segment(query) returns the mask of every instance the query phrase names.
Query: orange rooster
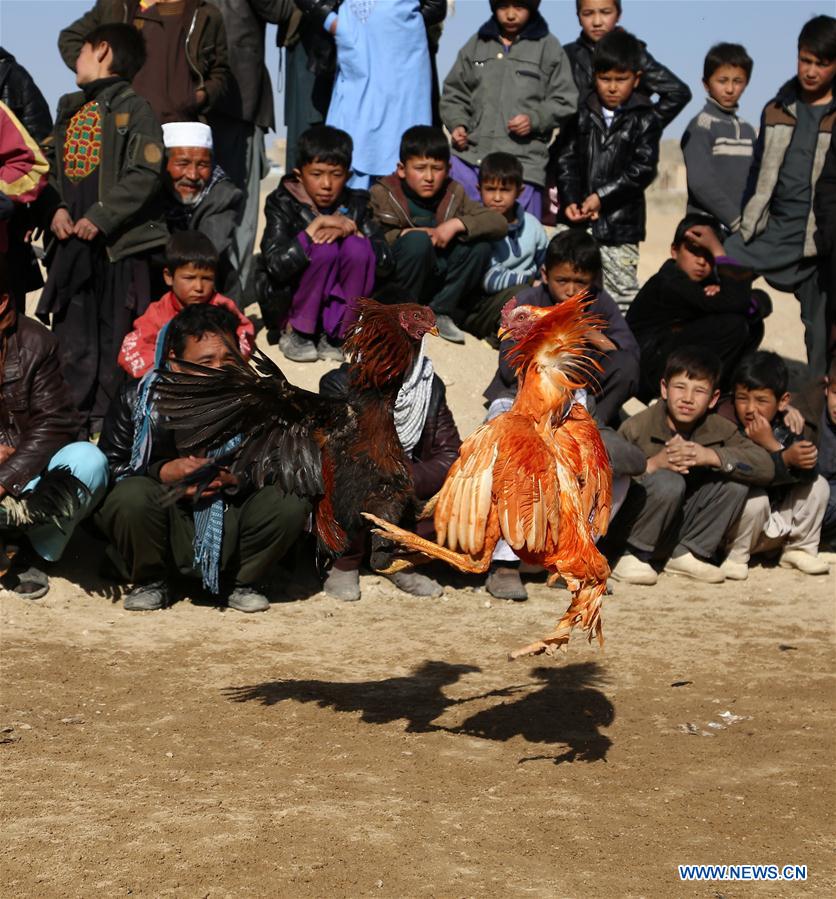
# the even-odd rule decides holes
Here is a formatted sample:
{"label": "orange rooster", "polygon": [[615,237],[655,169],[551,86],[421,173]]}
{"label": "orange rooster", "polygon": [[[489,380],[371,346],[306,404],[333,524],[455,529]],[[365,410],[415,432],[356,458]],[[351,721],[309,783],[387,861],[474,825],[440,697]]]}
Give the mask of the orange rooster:
{"label": "orange rooster", "polygon": [[398,568],[419,560],[440,559],[467,573],[486,572],[499,537],[504,538],[523,561],[543,566],[549,573],[549,584],[563,577],[573,600],[552,634],[512,653],[511,658],[555,651],[566,644],[576,624],[603,643],[600,610],[610,568],[595,544],[608,527],[611,501],[611,472],[608,456],[595,423],[583,407],[574,402],[573,391],[585,385],[597,365],[586,352],[600,322],[591,316],[583,294],[552,307],[508,306],[503,310],[501,335],[516,342],[511,360],[518,374],[518,391],[512,409],[480,427],[465,441],[434,504],[436,545],[370,514],[365,516],[376,524],[375,533],[421,555],[394,563]]}

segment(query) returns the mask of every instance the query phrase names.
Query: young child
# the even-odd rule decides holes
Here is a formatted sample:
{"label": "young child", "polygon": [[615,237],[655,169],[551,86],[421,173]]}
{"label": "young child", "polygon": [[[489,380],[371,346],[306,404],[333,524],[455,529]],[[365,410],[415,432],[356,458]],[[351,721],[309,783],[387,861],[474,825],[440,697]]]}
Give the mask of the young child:
{"label": "young child", "polygon": [[523,189],[523,166],[517,157],[508,153],[496,152],[485,157],[479,167],[479,188],[483,205],[502,214],[508,223],[508,235],[493,244],[490,265],[483,278],[482,287],[483,297],[469,312],[464,321],[464,328],[475,336],[486,339],[498,348],[497,332],[502,307],[521,287],[530,286],[537,280],[545,258],[548,239],[544,228],[535,216],[525,211],[519,201]]}
{"label": "young child", "polygon": [[577,118],[562,130],[558,139],[556,180],[565,218],[570,225],[589,226],[601,249],[605,287],[625,313],[638,290],[638,243],[644,240],[646,214],[644,192],[656,176],[661,130],[660,119],[648,99],[635,92],[640,80],[641,45],[636,38],[618,29],[601,38],[594,52],[595,91],[587,94],[580,106]]}
{"label": "young child", "polygon": [[474,200],[479,198],[478,167],[487,154],[500,151],[512,154],[523,164],[525,185],[518,201],[525,211],[540,219],[549,145],[553,132],[577,109],[577,93],[566,54],[539,12],[540,0],[490,0],[492,15],[459,51],[456,61],[445,81],[440,107],[442,120],[450,132],[454,151],[451,174]]}
{"label": "young child", "polygon": [[729,534],[727,558],[720,568],[727,579],[746,580],[750,555],[781,549],[780,565],[812,575],[829,574],[829,566],[817,556],[823,521],[830,494],[828,482],[816,471],[818,452],[814,442],[813,426],[806,426],[800,437],[785,424],[784,415],[791,400],[787,391],[789,376],[785,363],[776,353],[761,351],[744,358],[733,375],[733,409],[737,426],[751,440],[771,454],[776,474],[767,489],[751,489],[739,519]]}
{"label": "young child", "polygon": [[[573,229],[559,234],[550,242],[540,274],[542,281],[539,285],[521,290],[517,295],[516,305],[550,306],[560,303],[584,289],[592,293],[591,311],[606,322],[602,332],[609,345],[609,351],[598,355],[602,369],[588,389],[595,400],[595,418],[601,424],[616,424],[621,404],[635,393],[638,384],[639,366],[639,347],[616,303],[604,289],[600,288],[601,256],[593,238],[581,230]],[[484,395],[489,404],[489,418],[509,407],[517,389],[516,376],[507,358],[513,343],[506,340],[501,344],[499,367]]]}
{"label": "young child", "polygon": [[813,207],[817,183],[831,139],[831,132],[836,105],[832,86],[836,70],[836,17],[821,15],[810,19],[802,29],[798,41],[797,75],[784,85],[764,109],[739,230],[726,243],[726,253],[742,264],[763,275],[769,284],[778,290],[794,292],[800,303],[809,365],[813,375],[822,376],[827,369],[827,296],[821,270],[828,260],[817,255]]}
{"label": "young child", "polygon": [[688,125],[680,141],[685,161],[688,191],[688,212],[701,213],[714,216],[729,233],[739,227],[743,196],[753,155],[756,133],[752,126],[738,117],[737,112],[739,101],[751,78],[753,62],[742,45],[722,42],[710,48],[704,60],[703,84],[708,96],[704,108]]}
{"label": "young child", "polygon": [[[582,101],[586,94],[595,91],[593,57],[597,44],[604,36],[617,29],[622,11],[622,0],[576,0],[576,13],[582,30],[577,40],[564,46],[571,62],[574,78]],[[664,129],[691,100],[691,91],[685,83],[653,58],[644,44],[640,43],[640,59],[638,65],[641,75],[639,91],[647,97],[656,95],[659,100],[653,105]]]}
{"label": "young child", "polygon": [[[377,272],[381,277],[391,270],[391,255],[372,216],[367,192],[346,188],[352,161],[352,138],[345,132],[329,126],[314,126],[301,135],[297,151],[297,166],[267,198],[265,207],[266,224],[261,243],[261,264],[269,279],[270,293],[262,299],[262,313],[271,343],[277,342],[285,357],[293,361],[342,360],[341,340],[356,316],[351,303],[355,298],[371,294]],[[286,323],[289,329],[279,336]]]}
{"label": "young child", "polygon": [[122,379],[116,357],[134,317],[144,311],[148,302],[148,258],[152,249],[165,244],[168,235],[162,216],[161,186],[164,155],[161,129],[147,101],[136,95],[129,82],[146,59],[142,35],[128,24],[101,25],[88,35],[75,62],[79,92],[63,96],[59,102],[54,141],[50,147],[51,187],[42,196],[45,223],[55,237],[47,252],[49,276],[36,312],[43,316],[51,315],[53,331],[59,339],[61,368],[89,432],[96,433]]}
{"label": "young child", "polygon": [[239,321],[237,335],[240,353],[247,359],[252,353],[255,341],[255,330],[253,324],[238,308],[232,300],[215,291],[215,276],[218,266],[218,254],[210,239],[200,231],[182,231],[172,236],[166,246],[166,259],[163,276],[169,291],[159,300],[151,304],[145,313],[134,322],[134,328],[124,339],[119,355],[119,365],[133,378],[142,378],[154,365],[158,337],[160,332],[186,305],[209,305],[222,307],[235,314]]}
{"label": "young child", "polygon": [[800,396],[795,399],[796,404],[805,415],[805,420],[814,424],[816,436],[816,444],[818,452],[817,464],[819,472],[828,483],[829,495],[822,527],[822,541],[832,549],[836,548],[836,476],[836,356],[831,360],[823,391],[821,382],[814,383]]}
{"label": "young child", "polygon": [[767,485],[774,477],[774,467],[768,452],[751,441],[726,419],[711,412],[719,400],[720,360],[706,348],[686,347],[676,351],[668,358],[661,384],[661,400],[623,423],[618,434],[641,448],[648,459],[646,473],[635,480],[607,538],[608,546],[618,545],[619,537],[626,542],[626,549],[612,569],[612,577],[629,583],[650,585],[657,582],[657,570],[650,562],[664,563],[664,571],[711,583],[723,582],[723,571],[709,562],[743,508],[750,485]]}
{"label": "young child", "polygon": [[678,224],[671,248],[671,258],[642,287],[625,317],[641,347],[641,373],[639,397],[646,401],[657,395],[658,384],[668,355],[676,348],[684,346],[706,346],[720,357],[722,365],[721,386],[727,390],[731,372],[740,357],[757,349],[764,335],[763,319],[771,313],[771,303],[765,291],[752,291],[752,272],[740,266],[726,255],[720,239],[720,226],[717,220],[701,215],[689,214]]}
{"label": "young child", "polygon": [[490,262],[492,242],[504,237],[509,229],[504,215],[470,199],[461,184],[449,178],[450,148],[443,131],[429,126],[416,126],[404,132],[400,146],[400,158],[396,172],[382,179],[372,187],[371,198],[374,214],[393,250],[395,261],[395,280],[408,298],[431,307],[435,311],[440,335],[450,341],[463,344],[466,338],[458,325],[467,313],[465,299],[476,293]]}

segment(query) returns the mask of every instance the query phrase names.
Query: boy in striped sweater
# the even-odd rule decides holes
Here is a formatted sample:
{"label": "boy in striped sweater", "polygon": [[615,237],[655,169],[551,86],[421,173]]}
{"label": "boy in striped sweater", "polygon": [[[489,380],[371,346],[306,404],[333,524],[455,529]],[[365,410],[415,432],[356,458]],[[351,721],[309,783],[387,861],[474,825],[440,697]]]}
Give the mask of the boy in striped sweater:
{"label": "boy in striped sweater", "polygon": [[740,223],[742,201],[753,156],[756,133],[752,125],[740,119],[737,114],[739,101],[750,80],[753,64],[744,47],[738,44],[720,43],[711,48],[705,58],[703,83],[708,95],[704,108],[688,125],[681,140],[686,167],[688,194],[688,212],[707,214],[717,219],[727,231],[735,231]]}

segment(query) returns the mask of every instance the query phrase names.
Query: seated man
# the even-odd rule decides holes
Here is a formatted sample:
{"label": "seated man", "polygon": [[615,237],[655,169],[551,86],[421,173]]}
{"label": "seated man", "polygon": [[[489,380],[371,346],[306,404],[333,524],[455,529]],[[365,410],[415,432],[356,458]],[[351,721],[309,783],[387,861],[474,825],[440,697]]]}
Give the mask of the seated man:
{"label": "seated man", "polygon": [[[96,522],[109,541],[108,554],[118,571],[134,585],[123,601],[126,609],[139,611],[160,609],[169,602],[168,579],[176,573],[200,579],[211,594],[227,593],[227,606],[246,613],[267,610],[270,603],[256,585],[288,550],[305,525],[311,507],[304,498],[283,494],[274,486],[257,489],[223,470],[198,502],[193,505],[194,488],[187,492],[185,499],[166,508],[161,505],[162,485],[176,483],[205,464],[208,458],[179,455],[174,434],[156,415],[152,396],[155,373],[151,372],[138,382],[126,384],[105,419],[100,445],[108,459],[116,485],[97,512]],[[182,310],[161,334],[157,349],[158,367],[175,359],[220,369],[236,353],[238,319],[227,309],[206,305],[191,305]]]}
{"label": "seated man", "polygon": [[173,122],[162,126],[166,155],[165,190],[165,215],[169,231],[173,234],[179,231],[196,230],[210,238],[218,253],[220,261],[216,279],[219,290],[224,293],[228,290],[233,291],[233,299],[240,303],[241,298],[234,293],[237,282],[235,270],[238,266],[234,242],[235,230],[239,222],[244,196],[220,166],[213,163],[213,144],[211,128],[199,122]]}
{"label": "seated man", "polygon": [[[49,591],[48,576],[35,565],[35,554],[50,562],[59,559],[77,524],[89,513],[106,489],[108,476],[106,459],[96,447],[86,442],[74,442],[81,426],[81,418],[72,403],[58,363],[58,339],[37,321],[18,315],[8,293],[6,257],[0,253],[0,408],[0,570],[2,586],[28,599],[39,599]],[[9,570],[9,557],[18,552],[14,569]],[[25,535],[28,545],[16,550],[19,539]]]}

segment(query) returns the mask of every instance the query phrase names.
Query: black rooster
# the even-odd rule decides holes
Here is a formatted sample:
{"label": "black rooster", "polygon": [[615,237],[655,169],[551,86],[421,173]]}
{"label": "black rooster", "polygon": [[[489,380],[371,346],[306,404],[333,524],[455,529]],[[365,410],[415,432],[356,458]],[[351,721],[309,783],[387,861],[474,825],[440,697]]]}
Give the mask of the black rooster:
{"label": "black rooster", "polygon": [[[181,435],[179,446],[185,454],[220,449],[239,436],[241,444],[217,457],[216,463],[259,487],[272,482],[285,491],[309,497],[315,502],[314,527],[320,552],[333,558],[344,552],[356,534],[368,528],[360,513],[368,511],[393,522],[416,511],[417,506],[407,459],[395,429],[393,411],[399,389],[416,362],[425,333],[437,334],[432,310],[413,304],[384,305],[368,299],[359,299],[357,322],[343,346],[350,363],[348,400],[323,397],[293,385],[267,356],[257,350],[249,363],[241,360],[217,370],[179,362],[174,370],[160,371],[154,394],[157,409]],[[211,470],[192,476],[195,483],[212,481]]]}

